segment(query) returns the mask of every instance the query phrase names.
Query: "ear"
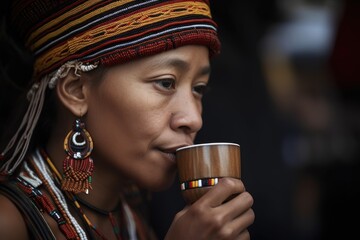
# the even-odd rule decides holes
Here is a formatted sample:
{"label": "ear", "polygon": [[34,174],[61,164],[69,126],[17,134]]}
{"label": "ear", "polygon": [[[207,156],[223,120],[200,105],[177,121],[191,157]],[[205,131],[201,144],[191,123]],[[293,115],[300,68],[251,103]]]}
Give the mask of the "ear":
{"label": "ear", "polygon": [[79,76],[75,75],[73,71],[70,71],[68,75],[65,78],[59,79],[56,85],[56,91],[59,99],[62,104],[70,111],[76,116],[80,116],[86,113],[88,108],[88,104],[86,96],[87,87],[85,84],[84,79]]}

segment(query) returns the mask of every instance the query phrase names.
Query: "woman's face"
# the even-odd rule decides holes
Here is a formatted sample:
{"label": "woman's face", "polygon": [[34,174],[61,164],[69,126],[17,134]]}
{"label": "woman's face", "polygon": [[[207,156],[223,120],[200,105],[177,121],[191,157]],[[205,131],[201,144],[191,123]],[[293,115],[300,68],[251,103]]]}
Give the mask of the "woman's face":
{"label": "woman's face", "polygon": [[89,103],[86,121],[87,128],[94,140],[94,150],[93,154],[95,165],[102,164],[115,173],[135,181],[142,186],[155,190],[165,189],[173,182],[176,170],[176,165],[174,153],[177,148],[181,146],[192,144],[196,134],[202,126],[202,106],[201,99],[209,78],[210,70],[208,48],[201,46],[185,46],[180,48],[128,63],[112,67],[106,70],[100,83],[91,88]]}

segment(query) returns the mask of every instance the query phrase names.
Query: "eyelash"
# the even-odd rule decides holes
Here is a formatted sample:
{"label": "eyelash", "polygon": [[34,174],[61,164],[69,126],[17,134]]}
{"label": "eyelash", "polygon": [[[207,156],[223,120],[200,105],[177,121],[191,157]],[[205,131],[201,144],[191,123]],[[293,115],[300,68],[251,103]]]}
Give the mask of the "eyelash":
{"label": "eyelash", "polygon": [[[174,79],[170,79],[170,78],[168,79],[160,79],[155,81],[155,82],[159,87],[168,91],[174,90],[176,86],[176,82]],[[201,97],[207,92],[208,88],[208,86],[207,85],[202,83],[193,87],[193,92],[200,97]]]}
{"label": "eyelash", "polygon": [[193,87],[193,91],[201,97],[206,93],[208,89],[208,85],[204,84],[200,84],[198,85]]}
{"label": "eyelash", "polygon": [[[161,80],[156,80],[155,83],[163,89],[170,90],[176,89],[175,88],[175,80],[173,79],[159,79]],[[167,84],[171,84],[167,86],[165,86],[164,83]]]}

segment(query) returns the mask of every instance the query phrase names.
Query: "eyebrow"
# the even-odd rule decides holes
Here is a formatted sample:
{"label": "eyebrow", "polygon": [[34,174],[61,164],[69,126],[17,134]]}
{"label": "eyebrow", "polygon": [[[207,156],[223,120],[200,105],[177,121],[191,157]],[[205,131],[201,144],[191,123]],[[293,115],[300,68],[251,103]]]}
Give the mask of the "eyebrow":
{"label": "eyebrow", "polygon": [[[173,67],[182,71],[187,71],[190,69],[190,65],[189,63],[178,58],[167,58],[163,59],[155,60],[151,65],[152,69],[154,67]],[[206,65],[199,70],[197,74],[200,76],[209,75],[211,71],[211,69],[210,65]]]}

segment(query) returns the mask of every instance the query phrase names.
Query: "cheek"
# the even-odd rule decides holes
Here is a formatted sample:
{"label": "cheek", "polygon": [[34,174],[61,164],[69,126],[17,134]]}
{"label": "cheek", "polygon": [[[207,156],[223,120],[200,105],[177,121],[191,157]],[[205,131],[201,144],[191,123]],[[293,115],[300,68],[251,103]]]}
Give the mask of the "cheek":
{"label": "cheek", "polygon": [[160,135],[166,124],[163,112],[153,107],[154,103],[150,101],[148,97],[144,94],[140,95],[135,92],[120,93],[113,88],[100,97],[98,96],[96,101],[94,101],[89,109],[88,116],[88,123],[91,129],[94,140],[94,150],[112,162],[116,162],[116,164],[123,164],[124,161],[128,162],[134,159],[141,159],[145,154],[152,142]]}

